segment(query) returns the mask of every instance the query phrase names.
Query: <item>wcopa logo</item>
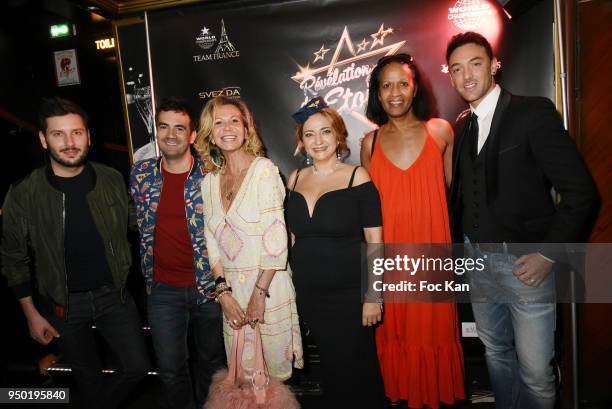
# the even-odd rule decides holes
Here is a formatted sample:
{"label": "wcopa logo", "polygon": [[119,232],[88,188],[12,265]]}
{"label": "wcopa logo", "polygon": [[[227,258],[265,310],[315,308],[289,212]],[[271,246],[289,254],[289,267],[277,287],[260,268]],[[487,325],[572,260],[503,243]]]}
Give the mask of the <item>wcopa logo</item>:
{"label": "wcopa logo", "polygon": [[[228,37],[224,21],[222,18],[221,23],[221,32],[219,41],[213,53],[196,55],[193,56],[194,62],[200,62],[235,58],[239,57],[239,50],[237,50]],[[212,47],[216,41],[216,36],[211,34],[209,29],[205,26],[196,37],[195,43],[201,48],[206,50]]]}
{"label": "wcopa logo", "polygon": [[198,46],[203,49],[206,50],[212,47],[216,41],[216,37],[215,35],[210,33],[210,29],[205,26],[201,29],[201,30],[200,34],[196,37],[196,41],[195,41]]}
{"label": "wcopa logo", "polygon": [[488,19],[495,14],[495,10],[491,6],[486,0],[456,0],[453,7],[449,7],[448,20],[453,22],[456,26],[462,30],[474,30],[478,28]]}

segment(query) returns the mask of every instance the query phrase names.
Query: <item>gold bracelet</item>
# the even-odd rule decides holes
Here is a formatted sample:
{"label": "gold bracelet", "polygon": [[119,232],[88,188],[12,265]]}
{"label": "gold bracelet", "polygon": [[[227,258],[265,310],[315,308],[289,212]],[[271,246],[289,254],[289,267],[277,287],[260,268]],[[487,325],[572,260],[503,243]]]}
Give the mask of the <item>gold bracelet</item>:
{"label": "gold bracelet", "polygon": [[225,289],[227,290],[222,291],[216,295],[215,300],[218,304],[220,301],[221,297],[227,294],[231,294],[233,292],[229,289]]}

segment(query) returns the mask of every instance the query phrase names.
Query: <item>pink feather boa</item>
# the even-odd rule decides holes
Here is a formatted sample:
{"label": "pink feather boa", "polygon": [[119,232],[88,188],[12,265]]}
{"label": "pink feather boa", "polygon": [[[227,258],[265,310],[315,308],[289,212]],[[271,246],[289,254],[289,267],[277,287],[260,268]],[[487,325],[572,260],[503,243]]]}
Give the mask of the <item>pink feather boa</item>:
{"label": "pink feather boa", "polygon": [[250,381],[240,381],[236,383],[232,383],[227,380],[227,370],[221,370],[214,375],[210,389],[208,399],[203,408],[206,409],[299,409],[300,406],[293,394],[286,385],[277,380],[271,378],[266,391],[266,400],[264,404],[258,406],[254,395],[252,385]]}

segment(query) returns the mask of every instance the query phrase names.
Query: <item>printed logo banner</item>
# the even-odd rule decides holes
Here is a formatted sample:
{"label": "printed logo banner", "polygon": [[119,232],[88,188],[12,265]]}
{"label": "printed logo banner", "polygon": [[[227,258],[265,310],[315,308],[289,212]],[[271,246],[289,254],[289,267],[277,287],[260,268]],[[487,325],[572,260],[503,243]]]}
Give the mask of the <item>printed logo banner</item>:
{"label": "printed logo banner", "polygon": [[431,0],[427,2],[340,0],[321,2],[295,2],[249,5],[238,8],[202,5],[150,13],[149,18],[151,53],[156,102],[168,96],[180,96],[188,99],[199,112],[207,99],[220,95],[243,98],[252,110],[269,157],[278,164],[285,175],[302,164],[302,158],[293,156],[296,146],[293,133],[295,125],[290,115],[313,96],[320,96],[343,116],[349,132],[348,144],[351,151],[348,162],[359,163],[360,140],[375,127],[365,117],[369,76],[377,61],[386,54],[407,53],[413,56],[437,102],[435,114],[452,122],[467,107],[451,87],[445,63],[445,48],[450,37],[468,29],[480,32],[497,48],[508,20],[497,2],[486,0]]}

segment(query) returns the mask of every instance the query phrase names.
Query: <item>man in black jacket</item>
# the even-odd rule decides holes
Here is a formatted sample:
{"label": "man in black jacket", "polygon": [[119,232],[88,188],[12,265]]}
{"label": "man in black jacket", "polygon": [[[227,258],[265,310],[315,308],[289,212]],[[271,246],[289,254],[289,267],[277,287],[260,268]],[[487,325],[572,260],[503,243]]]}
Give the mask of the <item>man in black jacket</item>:
{"label": "man in black jacket", "polygon": [[[34,171],[11,187],[4,201],[2,235],[2,271],[16,295],[27,319],[32,338],[44,345],[55,339],[69,364],[83,401],[78,407],[94,407],[115,408],[146,374],[149,364],[138,314],[133,300],[125,288],[131,257],[126,235],[128,222],[128,198],[121,175],[110,167],[86,161],[90,140],[86,113],[76,104],[60,98],[44,100],[41,108],[39,137],[42,145],[49,153],[49,165]],[[94,324],[116,355],[121,366],[116,374],[105,380],[102,369],[92,330]],[[32,297],[32,279],[34,275],[38,292],[36,306]]]}
{"label": "man in black jacket", "polygon": [[[472,303],[478,334],[486,348],[486,358],[498,408],[554,408],[555,390],[553,371],[555,314],[553,267],[560,254],[533,248],[526,252],[517,250],[517,243],[573,243],[581,240],[597,199],[595,185],[575,145],[563,127],[554,105],[547,98],[514,96],[494,83],[497,64],[488,41],[480,34],[467,32],[454,36],[449,42],[446,55],[452,86],[471,107],[458,120],[455,131],[457,137],[453,154],[453,176],[449,200],[453,238],[454,242],[465,243],[470,254],[487,259],[485,272],[472,275]],[[552,187],[562,198],[556,204],[550,191]]]}

